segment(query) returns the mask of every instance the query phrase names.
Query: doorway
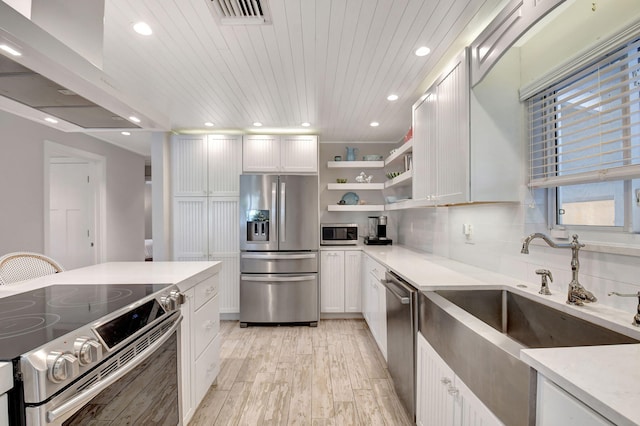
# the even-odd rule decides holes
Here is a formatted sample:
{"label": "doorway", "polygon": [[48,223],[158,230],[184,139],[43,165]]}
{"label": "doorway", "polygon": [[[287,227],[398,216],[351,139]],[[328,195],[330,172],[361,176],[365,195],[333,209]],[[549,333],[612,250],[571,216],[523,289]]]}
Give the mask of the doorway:
{"label": "doorway", "polygon": [[98,263],[103,261],[104,249],[103,245],[104,225],[104,194],[105,158],[95,154],[51,142],[45,141],[45,253],[58,261],[67,269],[73,269]]}

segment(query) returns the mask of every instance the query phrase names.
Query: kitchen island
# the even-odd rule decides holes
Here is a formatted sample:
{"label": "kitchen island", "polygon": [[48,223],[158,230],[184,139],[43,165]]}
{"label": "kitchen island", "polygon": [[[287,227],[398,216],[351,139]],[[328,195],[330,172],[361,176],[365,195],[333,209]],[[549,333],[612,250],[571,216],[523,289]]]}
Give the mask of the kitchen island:
{"label": "kitchen island", "polygon": [[[557,348],[527,349],[521,351],[520,359],[537,371],[542,385],[548,388],[547,380],[559,390],[553,396],[567,398],[564,406],[562,402],[555,413],[548,414],[553,408],[550,403],[538,401],[539,411],[543,403],[547,412],[543,416],[561,414],[571,404],[579,405],[582,412],[587,412],[590,424],[640,425],[640,414],[636,408],[640,401],[640,390],[637,386],[640,375],[637,365],[640,344]],[[391,246],[362,246],[363,251],[385,267],[395,272],[418,289],[424,291],[455,289],[507,289],[512,292],[521,294],[560,311],[610,329],[640,341],[640,330],[630,324],[634,313],[619,310],[597,303],[575,306],[565,304],[566,292],[556,292],[548,297],[538,294],[540,283],[527,282],[441,257],[395,245]],[[574,421],[566,424],[585,424],[582,417],[573,417]],[[543,419],[538,410],[538,421]],[[542,422],[536,424],[553,424]]]}
{"label": "kitchen island", "polygon": [[[183,317],[180,334],[180,367],[182,391],[183,421],[186,424],[208,388],[215,380],[219,371],[219,345],[218,276],[222,262],[113,262],[94,265],[26,281],[0,286],[0,299],[9,296],[28,291],[59,284],[73,285],[130,284],[175,284],[185,296],[185,303],[180,307]],[[0,422],[1,426],[7,419],[6,392],[13,387],[13,377],[10,363],[0,363]],[[200,373],[196,375],[197,367],[200,367]]]}

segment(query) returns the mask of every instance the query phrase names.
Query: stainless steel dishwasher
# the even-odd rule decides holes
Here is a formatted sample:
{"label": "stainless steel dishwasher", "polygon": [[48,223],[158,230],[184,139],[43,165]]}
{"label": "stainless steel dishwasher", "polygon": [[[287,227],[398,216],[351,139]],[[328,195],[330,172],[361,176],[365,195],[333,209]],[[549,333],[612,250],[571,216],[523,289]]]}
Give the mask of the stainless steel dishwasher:
{"label": "stainless steel dishwasher", "polygon": [[387,357],[388,369],[393,381],[397,395],[404,406],[411,420],[415,421],[416,376],[415,355],[415,343],[418,320],[417,315],[417,300],[418,292],[414,287],[392,272],[386,272],[383,283],[386,289],[387,348]]}

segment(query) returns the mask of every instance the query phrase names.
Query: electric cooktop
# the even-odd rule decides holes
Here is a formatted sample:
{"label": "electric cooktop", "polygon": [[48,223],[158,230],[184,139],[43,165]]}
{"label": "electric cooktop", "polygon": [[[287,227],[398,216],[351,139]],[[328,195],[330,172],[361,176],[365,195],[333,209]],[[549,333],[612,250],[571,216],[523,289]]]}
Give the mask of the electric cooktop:
{"label": "electric cooktop", "polygon": [[105,316],[172,285],[173,284],[103,284],[99,285],[55,285],[14,295],[0,299],[0,361],[9,361],[44,345],[48,342],[72,332]]}

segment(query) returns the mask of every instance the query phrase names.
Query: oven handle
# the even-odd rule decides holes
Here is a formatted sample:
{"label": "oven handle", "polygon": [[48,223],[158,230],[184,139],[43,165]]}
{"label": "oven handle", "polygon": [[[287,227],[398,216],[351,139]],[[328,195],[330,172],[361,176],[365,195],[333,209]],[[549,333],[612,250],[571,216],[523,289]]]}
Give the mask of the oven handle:
{"label": "oven handle", "polygon": [[105,379],[98,382],[67,401],[58,407],[52,410],[47,412],[46,417],[48,423],[52,423],[69,412],[75,410],[79,407],[86,404],[103,390],[114,383],[118,380],[123,377],[147,359],[161,346],[169,339],[178,328],[182,320],[182,316],[180,316],[168,331],[164,335],[164,336],[149,346],[144,355],[136,358],[128,363],[122,368]]}

